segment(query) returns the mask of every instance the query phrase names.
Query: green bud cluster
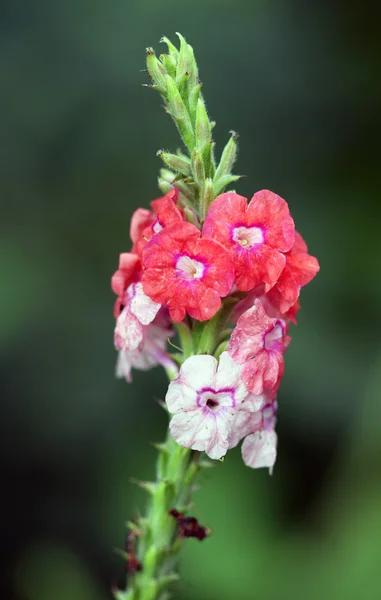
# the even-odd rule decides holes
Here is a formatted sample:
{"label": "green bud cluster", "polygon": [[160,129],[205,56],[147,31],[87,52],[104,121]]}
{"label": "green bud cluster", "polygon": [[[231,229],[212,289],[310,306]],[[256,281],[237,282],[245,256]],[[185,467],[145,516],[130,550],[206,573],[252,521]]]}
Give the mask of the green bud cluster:
{"label": "green bud cluster", "polygon": [[209,206],[215,197],[224,191],[226,187],[241,177],[231,173],[237,154],[237,135],[233,132],[223,151],[220,162],[216,163],[214,152],[214,143],[212,133],[215,123],[209,119],[201,90],[202,84],[199,79],[198,69],[192,48],[181,35],[177,34],[180,41],[179,50],[165,37],[160,40],[167,45],[167,52],[157,57],[152,48],[147,48],[147,69],[152,81],[151,87],[159,92],[163,97],[166,111],[174,120],[188,155],[180,151],[174,154],[161,150],[157,153],[166,167],[160,171],[159,186],[164,194],[174,187],[178,187],[184,204],[197,212],[201,219],[205,217]]}

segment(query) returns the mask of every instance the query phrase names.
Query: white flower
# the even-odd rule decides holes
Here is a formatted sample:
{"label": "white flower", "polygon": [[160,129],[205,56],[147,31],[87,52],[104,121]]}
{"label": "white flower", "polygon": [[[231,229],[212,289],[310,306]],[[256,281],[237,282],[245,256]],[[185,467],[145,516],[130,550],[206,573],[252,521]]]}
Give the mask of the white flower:
{"label": "white flower", "polygon": [[271,474],[276,460],[277,436],[274,430],[271,431],[261,430],[247,436],[242,445],[242,456],[244,461],[247,466],[254,468],[268,467]]}
{"label": "white flower", "polygon": [[143,341],[144,333],[144,327],[151,323],[155,318],[159,310],[161,305],[153,301],[143,293],[142,283],[132,283],[128,288],[126,292],[126,304],[122,311],[117,319],[114,335],[114,343],[117,350],[126,351],[134,351],[140,347]]}
{"label": "white flower", "polygon": [[239,411],[255,412],[259,410],[263,403],[263,396],[257,396],[249,392],[241,379],[240,366],[236,364],[228,352],[222,352],[219,362],[211,355],[198,355],[188,358],[181,367],[179,377],[169,385],[166,400],[169,411],[174,414],[170,423],[170,431],[173,438],[182,446],[200,451],[205,451],[211,458],[218,459],[225,455],[230,443],[236,418]]}
{"label": "white flower", "polygon": [[166,349],[168,339],[174,332],[164,309],[157,316],[154,321],[148,325],[143,325],[141,329],[141,341],[138,347],[133,350],[129,350],[123,349],[119,351],[116,368],[116,377],[121,378],[125,378],[128,382],[132,382],[131,372],[132,368],[139,370],[146,371],[160,364],[168,371],[178,373],[178,369],[173,361],[167,354]]}
{"label": "white flower", "polygon": [[[276,460],[277,448],[277,436],[274,429],[276,421],[275,416],[277,408],[277,404],[275,400],[264,405],[259,413],[257,413],[260,418],[254,425],[250,433],[244,440],[242,447],[242,456],[246,465],[253,468],[259,468],[266,467],[270,469],[271,474]],[[245,433],[249,433],[248,428]]]}

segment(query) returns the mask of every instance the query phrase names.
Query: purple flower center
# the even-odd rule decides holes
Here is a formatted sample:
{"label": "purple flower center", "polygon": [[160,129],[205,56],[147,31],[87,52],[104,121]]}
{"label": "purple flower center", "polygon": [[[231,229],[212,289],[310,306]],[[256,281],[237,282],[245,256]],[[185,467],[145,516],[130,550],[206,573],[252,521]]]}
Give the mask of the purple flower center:
{"label": "purple flower center", "polygon": [[206,402],[206,406],[212,409],[219,405],[218,401],[214,400],[216,399],[208,398]]}
{"label": "purple flower center", "polygon": [[199,391],[197,399],[197,406],[202,407],[214,412],[220,408],[223,410],[223,407],[235,407],[236,403],[234,394],[236,389],[232,388],[227,388],[215,389],[208,387],[209,388],[204,388]]}
{"label": "purple flower center", "polygon": [[262,228],[257,226],[249,227],[240,226],[234,228],[232,234],[232,240],[239,244],[244,248],[248,250],[252,249],[255,246],[264,242],[264,236]]}
{"label": "purple flower center", "polygon": [[196,279],[200,279],[204,276],[205,266],[203,263],[196,260],[186,255],[182,255],[177,259],[175,267],[177,276],[184,280],[191,281]]}

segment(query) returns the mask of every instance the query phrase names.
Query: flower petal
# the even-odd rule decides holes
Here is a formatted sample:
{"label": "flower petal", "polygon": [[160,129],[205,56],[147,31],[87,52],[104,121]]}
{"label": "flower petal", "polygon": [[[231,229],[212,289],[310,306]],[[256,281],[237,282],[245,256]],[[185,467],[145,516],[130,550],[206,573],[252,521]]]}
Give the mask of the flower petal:
{"label": "flower petal", "polygon": [[217,361],[212,355],[196,355],[188,358],[181,366],[179,380],[195,390],[199,391],[203,388],[214,387],[217,367],[218,366]]}
{"label": "flower petal", "polygon": [[130,311],[143,325],[147,325],[153,321],[157,314],[161,306],[160,304],[155,302],[144,293],[143,288],[141,282],[134,284],[134,288],[133,293],[130,304]]}
{"label": "flower petal", "polygon": [[244,441],[242,447],[242,456],[246,465],[253,468],[269,467],[271,473],[276,460],[277,436],[275,431],[258,431],[247,436]]}

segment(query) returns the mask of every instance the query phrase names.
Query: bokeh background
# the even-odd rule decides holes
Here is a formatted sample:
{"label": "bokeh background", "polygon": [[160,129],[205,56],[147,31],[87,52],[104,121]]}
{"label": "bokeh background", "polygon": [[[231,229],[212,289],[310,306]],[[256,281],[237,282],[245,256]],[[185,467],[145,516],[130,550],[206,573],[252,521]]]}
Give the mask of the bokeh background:
{"label": "bokeh background", "polygon": [[234,0],[111,0],[4,0],[1,5],[0,100],[1,237],[0,364],[2,389],[0,438],[1,492],[2,599],[34,600],[107,600],[111,585],[124,583],[124,565],[112,550],[125,544],[124,522],[145,504],[144,493],[129,482],[130,476],[148,480],[153,475],[155,451],[148,442],[163,439],[167,418],[152,398],[165,396],[166,380],[161,370],[135,374],[133,386],[114,379],[113,321],[110,276],[116,268],[119,252],[129,250],[129,220],[133,210],[157,197],[158,148],[176,149],[179,139],[156,94],[144,87],[145,46],[153,45],[160,52],[159,39],[180,30],[195,48],[208,107],[217,124],[215,136],[219,153],[232,128],[240,133],[239,172],[247,175],[237,189],[246,196],[266,186],[287,199],[298,227],[321,263],[321,272],[302,294],[302,312],[286,357],[286,372],[279,396],[279,458],[273,475],[245,468],[238,448],[202,478],[195,514],[214,530],[211,538],[201,543],[189,539],[184,552],[181,580],[174,593],[181,600],[381,599],[381,394],[380,103],[380,9],[370,1]]}

